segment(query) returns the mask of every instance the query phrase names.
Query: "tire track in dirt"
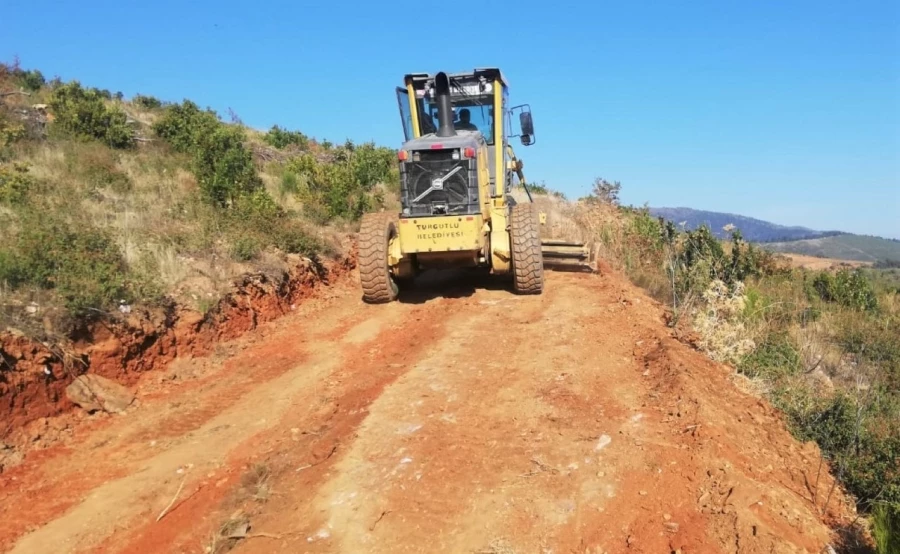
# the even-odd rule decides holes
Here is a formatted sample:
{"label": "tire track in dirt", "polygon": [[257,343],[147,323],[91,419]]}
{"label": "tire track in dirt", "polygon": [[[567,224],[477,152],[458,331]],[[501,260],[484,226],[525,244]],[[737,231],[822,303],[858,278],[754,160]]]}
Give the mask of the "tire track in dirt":
{"label": "tire track in dirt", "polygon": [[[293,392],[291,407],[274,426],[251,437],[232,450],[226,463],[235,474],[251,472],[254,464],[264,461],[267,473],[273,468],[292,472],[298,467],[303,467],[302,479],[318,479],[341,454],[345,443],[368,412],[368,407],[395,378],[405,372],[420,354],[443,335],[447,320],[440,315],[451,315],[463,307],[438,299],[430,300],[427,306],[414,305],[428,298],[427,292],[424,299],[378,307],[360,305],[356,294],[339,308],[346,315],[354,313],[361,317],[360,322],[330,342],[318,347],[327,353],[330,361],[328,371],[316,371],[317,384]],[[228,482],[223,494],[179,505],[177,517],[166,518],[163,522],[119,530],[98,547],[85,550],[91,552],[193,551],[198,542],[198,526],[209,532],[199,534],[201,538],[213,534],[233,510],[228,497],[241,494],[241,485],[236,479]],[[294,456],[291,465],[279,460],[279,453]],[[390,314],[390,324],[385,323],[386,314]]]}
{"label": "tire track in dirt", "polygon": [[[631,451],[625,456],[609,444],[622,426],[633,422],[630,406],[637,405],[637,390],[618,386],[632,350],[617,336],[591,336],[597,306],[584,303],[579,278],[557,278],[543,297],[513,297],[502,291],[479,291],[477,303],[448,322],[449,334],[374,403],[351,448],[334,467],[334,472],[310,502],[308,494],[297,504],[276,499],[257,524],[268,533],[293,537],[279,546],[248,543],[240,552],[418,552],[427,544],[429,551],[451,552],[482,551],[507,543],[512,548],[555,543],[564,544],[577,535],[586,505],[599,510],[618,492],[613,476],[640,461]],[[594,353],[586,359],[580,352],[586,349]],[[279,519],[278,514],[291,514],[290,520]],[[290,498],[290,485],[283,496]]]}

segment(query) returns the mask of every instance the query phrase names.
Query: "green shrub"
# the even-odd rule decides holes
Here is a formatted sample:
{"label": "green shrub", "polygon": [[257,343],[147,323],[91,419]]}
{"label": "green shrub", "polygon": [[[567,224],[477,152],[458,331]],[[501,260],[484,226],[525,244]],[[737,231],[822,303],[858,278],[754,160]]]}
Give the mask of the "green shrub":
{"label": "green shrub", "polygon": [[877,503],[873,511],[872,524],[872,533],[876,543],[876,550],[878,554],[900,554],[900,504]]}
{"label": "green shrub", "polygon": [[854,309],[871,311],[877,309],[877,298],[872,284],[860,270],[849,271],[844,269],[834,274],[824,271],[817,274],[811,284],[816,295],[823,301],[837,303]]}
{"label": "green shrub", "polygon": [[128,148],[134,145],[133,133],[127,122],[127,117],[121,109],[115,106],[109,107],[104,102],[104,96],[95,89],[83,89],[77,80],[57,87],[52,93],[49,104],[56,118],[53,124],[53,128],[73,137],[81,139],[94,139],[99,140],[114,148]]}
{"label": "green shrub", "polygon": [[867,314],[862,316],[852,317],[844,317],[838,330],[837,341],[844,351],[858,356],[860,360],[873,364],[879,368],[884,374],[887,382],[893,390],[900,390],[900,340],[900,323],[897,319],[884,316],[872,316]]}
{"label": "green shrub", "polygon": [[132,99],[133,104],[146,109],[154,109],[161,108],[163,104],[160,100],[152,96],[144,95],[140,94],[136,94]]}
{"label": "green shrub", "polygon": [[856,498],[862,509],[877,500],[900,503],[900,470],[896,462],[900,457],[900,434],[895,427],[899,404],[896,397],[882,391],[874,390],[875,400],[853,396],[845,391],[826,398],[819,397],[801,384],[788,381],[780,384],[773,396],[774,403],[787,415],[793,432],[803,440],[816,440],[826,458],[830,459],[835,475]]}
{"label": "green shrub", "polygon": [[792,375],[801,370],[801,362],[798,350],[786,333],[778,332],[766,337],[751,353],[742,360],[738,367],[739,371],[749,377],[760,377],[768,379],[776,379],[788,375]]}
{"label": "green shrub", "polygon": [[272,246],[286,253],[304,255],[314,258],[322,248],[318,241],[309,235],[301,223],[273,201],[271,197],[262,189],[240,197],[230,210],[216,210],[208,216],[214,219],[208,223],[217,227],[213,233],[223,233],[231,244],[231,254],[237,261],[246,261],[256,258],[265,247]]}
{"label": "green shrub", "polygon": [[174,104],[167,107],[162,118],[154,124],[153,128],[156,134],[168,142],[176,151],[184,153],[191,154],[200,146],[203,136],[210,134],[222,124],[215,112],[211,110],[200,110],[198,106],[190,100],[186,100],[180,104]]}
{"label": "green shrub", "polygon": [[282,178],[280,184],[279,191],[282,196],[299,194],[300,190],[299,180],[296,174],[289,170],[285,170],[282,175]]}
{"label": "green shrub", "polygon": [[40,90],[40,88],[46,84],[46,80],[43,74],[38,70],[19,70],[17,73],[17,78],[23,88],[28,91],[33,92]]}
{"label": "green shrub", "polygon": [[15,288],[26,282],[27,278],[21,264],[20,260],[10,245],[4,244],[0,246],[0,283]]}
{"label": "green shrub", "polygon": [[121,300],[128,301],[132,299],[126,280],[127,268],[116,244],[107,232],[82,224],[75,226],[46,213],[24,212],[22,219],[22,227],[13,241],[0,249],[0,278],[14,289],[26,286],[55,290],[68,310],[76,316],[84,316],[95,310],[110,310]]}
{"label": "green shrub", "polygon": [[27,165],[19,163],[12,164],[0,164],[0,204],[13,205],[21,204],[25,199],[29,190],[34,186],[34,179],[29,175]]}
{"label": "green shrub", "polygon": [[311,154],[306,154],[293,159],[288,163],[287,170],[301,177],[304,182],[298,194],[307,215],[315,221],[322,222],[336,218],[356,220],[380,200],[372,194],[376,184],[384,183],[396,189],[399,183],[399,175],[394,153],[391,149],[377,147],[370,143],[354,147],[351,143],[333,151],[333,159],[324,163]]}
{"label": "green shrub", "polygon": [[178,151],[192,155],[192,168],[205,198],[212,204],[222,207],[234,204],[240,196],[252,193],[263,186],[254,165],[251,152],[244,147],[245,134],[241,128],[225,124],[211,110],[201,111],[193,102],[185,101],[181,104],[169,106],[164,115],[154,126],[155,132]]}
{"label": "green shrub", "polygon": [[240,196],[261,188],[262,184],[252,160],[252,154],[243,147],[244,133],[240,128],[223,126],[218,127],[213,133],[201,139],[200,144],[194,153],[192,168],[200,186],[206,197],[215,204],[223,206],[233,203]]}
{"label": "green shrub", "polygon": [[0,148],[6,148],[25,137],[26,133],[25,126],[20,123],[10,120],[4,112],[0,111]]}
{"label": "green shrub", "polygon": [[299,131],[289,131],[278,126],[274,125],[263,137],[264,142],[276,148],[281,149],[293,144],[301,149],[307,149],[309,140],[308,137]]}
{"label": "green shrub", "polygon": [[256,237],[250,236],[239,236],[234,242],[232,250],[232,255],[235,260],[242,261],[248,261],[256,258],[262,249],[260,244]]}

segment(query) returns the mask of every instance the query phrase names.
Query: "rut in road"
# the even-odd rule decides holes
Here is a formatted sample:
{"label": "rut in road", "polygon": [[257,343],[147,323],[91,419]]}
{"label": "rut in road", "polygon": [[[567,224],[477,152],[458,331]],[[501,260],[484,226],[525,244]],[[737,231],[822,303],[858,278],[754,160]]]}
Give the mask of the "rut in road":
{"label": "rut in road", "polygon": [[[219,526],[239,513],[250,514],[250,536],[233,542],[234,552],[668,552],[820,552],[832,536],[818,514],[824,495],[810,489],[819,464],[815,447],[796,444],[766,403],[735,389],[728,371],[670,337],[659,306],[616,274],[594,275],[548,273],[545,295],[516,297],[505,289],[439,282],[394,304],[373,306],[360,304],[356,287],[344,288],[336,300],[279,322],[230,359],[231,373],[212,370],[205,388],[185,392],[180,405],[177,390],[163,404],[145,403],[146,419],[117,420],[96,434],[110,439],[97,450],[122,468],[114,480],[87,483],[66,508],[29,523],[36,528],[19,539],[13,551],[156,552],[201,552]],[[167,434],[163,451],[150,455],[133,445],[154,435],[155,423],[180,421],[182,415],[190,422]],[[78,453],[54,458],[33,470],[71,476],[91,460]],[[256,467],[266,467],[266,498],[247,498],[241,479]],[[161,522],[154,521],[183,480],[187,494]],[[835,515],[842,504],[839,493],[829,506]],[[176,468],[190,462],[188,477],[177,475]],[[826,474],[817,486],[827,490],[831,482]],[[248,377],[235,383],[237,369]]]}

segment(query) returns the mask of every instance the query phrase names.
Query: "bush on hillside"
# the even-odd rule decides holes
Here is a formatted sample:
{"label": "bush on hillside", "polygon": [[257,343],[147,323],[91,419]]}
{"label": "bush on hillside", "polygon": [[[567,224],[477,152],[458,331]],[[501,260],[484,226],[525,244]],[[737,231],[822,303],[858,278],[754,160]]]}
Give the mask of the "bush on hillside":
{"label": "bush on hillside", "polygon": [[162,118],[152,126],[155,133],[170,144],[176,151],[189,154],[198,146],[204,135],[210,134],[219,126],[223,124],[219,119],[216,113],[210,109],[202,110],[193,102],[186,100],[179,104],[174,104],[167,107]]}
{"label": "bush on hillside", "polygon": [[304,182],[300,185],[298,195],[308,216],[321,223],[333,219],[357,220],[364,213],[383,201],[373,189],[380,183],[386,184],[395,191],[400,180],[394,151],[387,148],[380,148],[371,143],[356,146],[351,143],[335,150],[332,161],[320,161],[311,154],[305,154],[289,161],[286,169],[297,176]]}
{"label": "bush on hillside", "polygon": [[28,172],[28,166],[21,163],[14,163],[12,164],[0,164],[0,204],[11,205],[17,205],[23,203],[29,190],[33,187],[34,181]]}
{"label": "bush on hillside", "polygon": [[128,148],[134,145],[133,131],[127,123],[127,117],[121,109],[115,106],[107,106],[104,100],[105,96],[96,89],[85,89],[76,81],[56,87],[51,94],[49,105],[55,117],[52,128],[74,138],[99,140],[114,148]]}
{"label": "bush on hillside", "polygon": [[144,95],[140,94],[136,94],[132,99],[132,103],[140,107],[147,109],[152,109],[161,108],[163,104],[160,100],[152,96]]}
{"label": "bush on hillside", "polygon": [[782,377],[796,375],[801,369],[801,361],[798,349],[786,332],[776,331],[765,337],[756,348],[741,359],[738,368],[740,372],[752,378],[762,378],[768,380],[776,380]]}
{"label": "bush on hillside", "polygon": [[827,272],[821,272],[815,276],[811,283],[812,288],[820,299],[826,302],[837,303],[850,308],[866,311],[871,311],[877,309],[877,298],[871,283],[860,270],[849,271],[844,269],[834,274]]}
{"label": "bush on hillside", "polygon": [[36,92],[43,86],[46,84],[46,80],[42,73],[38,70],[20,70],[17,76],[23,88],[31,92]]}
{"label": "bush on hillside", "polygon": [[11,77],[20,88],[30,92],[34,92],[38,90],[47,83],[43,74],[38,70],[26,70],[22,69],[17,58],[10,64],[0,63],[0,78]]}
{"label": "bush on hillside", "polygon": [[4,113],[0,112],[0,148],[6,148],[25,137],[26,133],[25,126],[20,123],[15,122],[8,117]]}
{"label": "bush on hillside", "polygon": [[201,111],[195,103],[186,100],[181,104],[169,106],[164,115],[154,126],[155,132],[176,150],[190,155],[192,159],[192,168],[206,200],[215,205],[222,207],[234,205],[238,198],[262,188],[262,182],[253,163],[252,153],[244,147],[245,134],[241,128],[222,123],[212,110]]}
{"label": "bush on hillside", "polygon": [[307,149],[309,140],[308,137],[299,131],[288,131],[275,124],[263,137],[264,141],[271,146],[281,149],[291,145],[297,146],[301,149]]}
{"label": "bush on hillside", "polygon": [[118,247],[107,232],[82,223],[73,225],[51,214],[25,212],[21,222],[21,228],[13,240],[0,247],[0,279],[14,289],[29,286],[55,291],[59,295],[67,309],[75,316],[84,316],[112,309],[121,301],[130,302],[133,298],[126,280],[127,269]]}
{"label": "bush on hillside", "polygon": [[890,395],[880,394],[873,399],[840,391],[829,397],[819,397],[800,386],[783,383],[776,391],[774,399],[776,405],[786,413],[793,430],[802,440],[815,440],[820,446],[825,456],[830,459],[836,475],[855,496],[862,507],[879,500],[900,504],[900,469],[896,463],[900,456],[900,435],[889,423],[900,405],[897,398]]}
{"label": "bush on hillside", "polygon": [[848,314],[841,319],[836,340],[843,350],[858,357],[861,362],[876,366],[885,374],[895,390],[900,391],[900,338],[900,321],[897,317],[872,315],[856,315]]}
{"label": "bush on hillside", "polygon": [[253,164],[252,153],[243,146],[244,134],[240,128],[221,125],[210,134],[202,138],[199,147],[194,150],[192,168],[203,192],[208,199],[219,206],[233,205],[240,196],[248,194],[261,188],[262,183]]}

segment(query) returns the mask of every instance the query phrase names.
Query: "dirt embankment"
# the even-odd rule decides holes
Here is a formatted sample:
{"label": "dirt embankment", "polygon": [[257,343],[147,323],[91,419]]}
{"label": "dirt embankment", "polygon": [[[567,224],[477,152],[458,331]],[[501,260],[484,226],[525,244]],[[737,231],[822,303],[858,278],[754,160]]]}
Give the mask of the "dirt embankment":
{"label": "dirt embankment", "polygon": [[131,385],[146,372],[163,368],[174,359],[207,355],[221,341],[235,338],[265,322],[291,312],[297,304],[320,285],[327,285],[350,271],[356,262],[350,258],[316,264],[307,259],[293,257],[291,269],[248,274],[234,284],[234,289],[205,314],[181,307],[136,311],[111,321],[95,322],[79,327],[68,337],[54,344],[39,342],[10,329],[0,334],[0,441],[18,449],[33,441],[51,442],[68,423],[49,419],[69,411],[74,405],[64,391],[77,375],[88,373],[108,378],[125,385]]}

